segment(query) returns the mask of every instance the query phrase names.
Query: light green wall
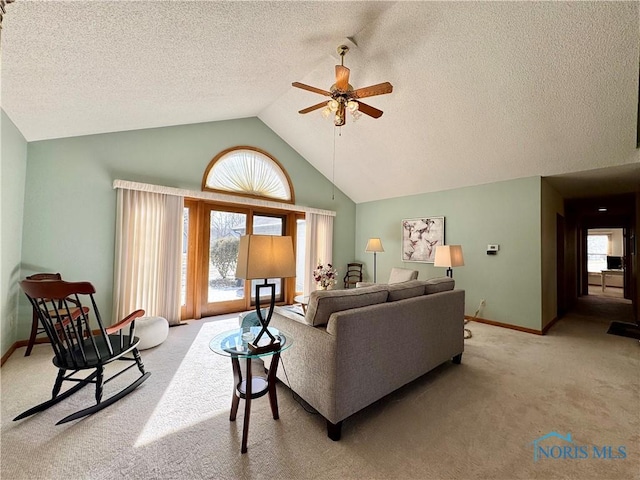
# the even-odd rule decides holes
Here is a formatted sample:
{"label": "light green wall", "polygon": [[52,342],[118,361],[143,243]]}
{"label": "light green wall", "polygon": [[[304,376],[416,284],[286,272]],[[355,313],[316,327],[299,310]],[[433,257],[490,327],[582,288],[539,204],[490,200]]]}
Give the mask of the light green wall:
{"label": "light green wall", "polygon": [[[23,251],[23,276],[39,271],[59,271],[64,278],[91,281],[97,289],[100,310],[105,318],[111,318],[116,196],[111,184],[115,178],[200,191],[204,170],[213,157],[222,150],[233,146],[244,145],[259,147],[277,158],[289,174],[294,186],[297,204],[336,211],[334,230],[334,263],[339,266],[353,260],[355,229],[355,204],[338,190],[333,201],[331,183],[261,121],[256,118],[235,120],[60,139],[28,143],[28,154]],[[19,338],[27,338],[29,320],[26,310],[21,309]]]}
{"label": "light green wall", "polygon": [[[419,278],[424,279],[445,275],[445,270],[428,264],[401,261],[401,219],[435,216],[445,216],[445,243],[450,244],[462,244],[466,266],[453,269],[457,287],[466,290],[466,313],[473,316],[482,298],[486,300],[486,305],[480,313],[479,317],[503,323],[537,330],[541,330],[541,177],[532,177],[510,181],[359,204],[356,208],[356,259],[365,263],[366,276],[372,278],[373,256],[363,251],[368,237],[381,237],[385,251],[377,256],[377,279],[384,282],[393,266],[420,270]],[[500,250],[496,256],[486,256],[487,244],[500,244]]]}
{"label": "light green wall", "polygon": [[542,324],[543,328],[557,317],[558,313],[557,254],[557,214],[564,216],[564,201],[561,195],[543,179],[541,183],[541,238],[542,244],[541,281],[542,303]]}
{"label": "light green wall", "polygon": [[25,195],[25,180],[27,161],[27,142],[3,110],[0,110],[0,136],[1,140],[0,155],[0,183],[1,187],[0,202],[0,249],[1,253],[0,262],[0,289],[1,309],[0,324],[1,354],[4,355],[17,338],[16,321],[18,314],[18,300],[20,296],[19,288],[17,283],[20,277],[21,246],[22,242],[23,207]]}

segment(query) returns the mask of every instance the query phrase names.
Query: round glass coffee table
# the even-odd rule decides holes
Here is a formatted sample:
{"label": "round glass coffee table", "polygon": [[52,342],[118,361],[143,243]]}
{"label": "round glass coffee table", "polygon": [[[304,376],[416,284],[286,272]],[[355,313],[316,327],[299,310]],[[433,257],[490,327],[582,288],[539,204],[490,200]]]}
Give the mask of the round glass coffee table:
{"label": "round glass coffee table", "polygon": [[[268,394],[273,417],[276,421],[279,417],[276,392],[276,374],[281,352],[292,346],[293,340],[291,336],[271,327],[267,329],[279,342],[271,351],[256,353],[249,349],[249,345],[259,334],[261,326],[237,328],[223,332],[217,335],[210,341],[209,346],[214,353],[231,358],[235,385],[229,420],[235,422],[240,399],[245,399],[245,410],[241,451],[246,454],[250,413],[251,400]],[[272,356],[266,377],[259,375],[252,375],[251,368],[252,360],[268,356]],[[243,378],[239,361],[244,358],[246,362],[245,378]],[[268,335],[263,335],[259,346],[269,343]]]}

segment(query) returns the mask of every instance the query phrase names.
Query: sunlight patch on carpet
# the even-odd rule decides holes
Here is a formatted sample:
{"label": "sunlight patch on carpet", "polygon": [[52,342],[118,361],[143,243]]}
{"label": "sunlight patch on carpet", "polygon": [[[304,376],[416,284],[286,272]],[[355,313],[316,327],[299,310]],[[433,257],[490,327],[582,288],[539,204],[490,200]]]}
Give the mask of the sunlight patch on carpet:
{"label": "sunlight patch on carpet", "polygon": [[150,416],[135,444],[135,447],[142,447],[178,431],[192,426],[218,415],[228,415],[231,401],[231,393],[233,389],[233,379],[230,359],[214,353],[209,349],[209,341],[218,333],[239,326],[235,318],[228,320],[203,323],[198,333],[159,402]]}

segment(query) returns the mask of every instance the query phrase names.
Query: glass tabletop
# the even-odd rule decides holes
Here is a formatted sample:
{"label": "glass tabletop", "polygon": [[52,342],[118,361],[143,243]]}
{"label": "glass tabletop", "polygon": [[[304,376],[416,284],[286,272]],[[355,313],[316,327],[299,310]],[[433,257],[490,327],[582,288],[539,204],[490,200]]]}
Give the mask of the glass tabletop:
{"label": "glass tabletop", "polygon": [[[255,358],[272,355],[276,352],[273,351],[261,353],[254,353],[248,349],[248,343],[255,339],[261,330],[261,326],[252,326],[233,329],[221,333],[215,336],[209,343],[209,347],[214,353],[228,357],[235,356],[242,358]],[[273,327],[268,327],[269,332],[276,338],[280,340],[280,347],[278,351],[281,352],[287,349],[293,344],[293,340],[291,336]],[[260,340],[260,345],[266,345],[271,341],[267,334],[263,334]]]}

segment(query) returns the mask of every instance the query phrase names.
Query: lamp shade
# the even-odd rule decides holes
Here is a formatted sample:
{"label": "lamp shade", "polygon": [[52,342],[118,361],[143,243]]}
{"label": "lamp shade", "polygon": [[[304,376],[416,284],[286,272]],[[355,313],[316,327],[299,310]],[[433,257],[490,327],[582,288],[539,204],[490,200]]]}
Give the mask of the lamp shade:
{"label": "lamp shade", "polygon": [[367,243],[365,250],[365,252],[384,252],[384,249],[382,245],[381,240],[380,238],[370,238]]}
{"label": "lamp shade", "polygon": [[292,239],[288,236],[254,235],[248,235],[240,237],[239,251],[235,278],[250,279],[286,278],[296,276],[296,267]]}
{"label": "lamp shade", "polygon": [[443,246],[437,246],[435,254],[434,265],[436,267],[446,267],[450,268],[453,267],[464,266],[464,259],[461,245],[445,245]]}

